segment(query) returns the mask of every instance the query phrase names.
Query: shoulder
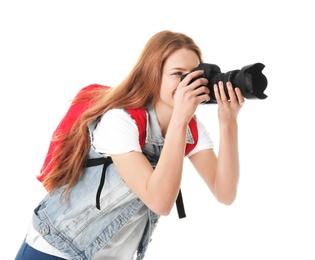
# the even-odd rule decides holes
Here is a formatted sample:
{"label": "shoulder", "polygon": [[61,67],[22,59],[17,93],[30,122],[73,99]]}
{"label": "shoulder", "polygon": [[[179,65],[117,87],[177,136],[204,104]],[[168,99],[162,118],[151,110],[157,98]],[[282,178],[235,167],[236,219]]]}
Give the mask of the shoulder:
{"label": "shoulder", "polygon": [[114,124],[133,124],[135,123],[133,119],[129,113],[124,109],[120,108],[113,108],[115,109],[111,109],[102,115],[101,120],[103,122],[105,121]]}
{"label": "shoulder", "polygon": [[139,134],[138,129],[136,123],[125,109],[112,109],[103,114],[93,131],[93,144],[96,149],[96,151],[107,154],[119,154],[131,151],[141,151],[139,144]]}
{"label": "shoulder", "polygon": [[116,109],[116,108],[108,111],[101,116],[96,125],[94,132],[108,133],[109,132],[116,132],[116,133],[124,131],[137,131],[136,123],[125,109]]}

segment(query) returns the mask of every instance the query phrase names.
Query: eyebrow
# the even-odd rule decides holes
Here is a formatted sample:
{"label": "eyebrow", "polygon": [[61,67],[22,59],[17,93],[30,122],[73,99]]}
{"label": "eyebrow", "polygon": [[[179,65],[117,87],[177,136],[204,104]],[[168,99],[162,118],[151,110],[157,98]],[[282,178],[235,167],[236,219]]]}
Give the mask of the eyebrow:
{"label": "eyebrow", "polygon": [[187,70],[185,68],[177,67],[169,69],[172,70],[183,70],[181,71]]}

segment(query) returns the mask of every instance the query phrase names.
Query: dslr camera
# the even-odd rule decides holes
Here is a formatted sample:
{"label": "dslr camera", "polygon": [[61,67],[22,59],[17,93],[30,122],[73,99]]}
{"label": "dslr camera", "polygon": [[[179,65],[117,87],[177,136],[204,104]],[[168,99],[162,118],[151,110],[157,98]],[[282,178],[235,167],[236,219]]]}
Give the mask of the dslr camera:
{"label": "dslr camera", "polygon": [[[234,88],[237,87],[240,89],[244,97],[248,99],[264,99],[268,97],[264,92],[267,87],[267,78],[262,72],[265,66],[265,65],[261,63],[257,63],[245,66],[239,70],[234,70],[222,73],[220,69],[217,65],[213,64],[204,63],[200,63],[197,68],[193,69],[192,71],[200,70],[204,71],[203,75],[193,79],[194,82],[197,78],[205,77],[208,81],[208,85],[206,86],[210,91],[210,99],[207,103],[216,103],[213,86],[220,81],[222,81],[224,85],[225,92],[229,100],[229,98],[226,83],[231,82]],[[182,75],[181,80],[183,80],[189,73]]]}

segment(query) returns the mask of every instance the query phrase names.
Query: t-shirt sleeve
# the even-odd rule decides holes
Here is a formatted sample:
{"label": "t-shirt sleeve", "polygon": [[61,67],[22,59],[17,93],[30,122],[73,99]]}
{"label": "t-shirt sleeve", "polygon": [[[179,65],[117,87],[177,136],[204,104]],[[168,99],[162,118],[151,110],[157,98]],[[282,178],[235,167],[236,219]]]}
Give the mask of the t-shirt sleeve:
{"label": "t-shirt sleeve", "polygon": [[209,133],[202,122],[196,118],[197,127],[198,131],[198,141],[195,147],[187,156],[188,157],[189,157],[198,152],[207,149],[212,149],[213,147],[213,142],[211,138]]}
{"label": "t-shirt sleeve", "polygon": [[108,155],[115,155],[127,153],[133,151],[141,152],[142,150],[139,143],[139,134],[138,129],[136,123],[132,117],[123,109],[111,109],[102,116],[96,127],[93,132],[93,144],[97,152],[102,153]]}

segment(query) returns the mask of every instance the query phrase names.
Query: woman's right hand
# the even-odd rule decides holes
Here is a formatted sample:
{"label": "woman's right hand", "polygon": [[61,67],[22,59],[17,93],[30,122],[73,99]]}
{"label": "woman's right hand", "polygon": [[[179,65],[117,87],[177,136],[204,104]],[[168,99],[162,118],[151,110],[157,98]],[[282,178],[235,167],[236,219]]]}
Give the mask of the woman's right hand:
{"label": "woman's right hand", "polygon": [[199,104],[206,101],[210,100],[210,90],[206,87],[208,83],[207,79],[203,77],[197,78],[203,74],[203,70],[198,70],[188,74],[179,84],[175,92],[174,97],[174,109],[173,114],[177,114],[181,116],[188,123],[194,114]]}

